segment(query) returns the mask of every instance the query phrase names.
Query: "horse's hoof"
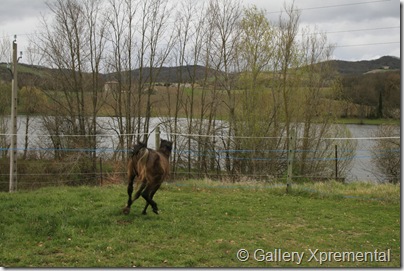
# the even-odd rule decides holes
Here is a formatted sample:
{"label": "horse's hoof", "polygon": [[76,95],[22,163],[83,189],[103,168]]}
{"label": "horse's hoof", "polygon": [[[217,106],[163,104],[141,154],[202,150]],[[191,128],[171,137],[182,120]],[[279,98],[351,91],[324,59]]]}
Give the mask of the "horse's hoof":
{"label": "horse's hoof", "polygon": [[147,215],[147,212],[143,211],[145,212],[142,212],[142,215]]}
{"label": "horse's hoof", "polygon": [[153,209],[153,212],[158,215],[159,214],[157,209]]}
{"label": "horse's hoof", "polygon": [[123,207],[123,212],[126,216],[127,215],[130,213],[130,208],[129,207],[125,207],[124,209]]}

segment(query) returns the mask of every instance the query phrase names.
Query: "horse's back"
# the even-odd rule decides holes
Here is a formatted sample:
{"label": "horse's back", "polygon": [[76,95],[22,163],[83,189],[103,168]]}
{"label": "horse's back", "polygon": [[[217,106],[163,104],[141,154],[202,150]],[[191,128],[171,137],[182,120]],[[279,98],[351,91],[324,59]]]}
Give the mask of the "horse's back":
{"label": "horse's back", "polygon": [[156,169],[159,168],[158,170],[163,176],[164,177],[168,174],[169,168],[169,164],[168,160],[165,156],[158,152],[156,152],[157,156],[155,163],[155,167]]}
{"label": "horse's back", "polygon": [[141,148],[134,150],[134,154],[129,161],[128,168],[128,174],[131,174],[132,176],[137,175],[141,181],[145,181],[156,184],[161,184],[167,177],[169,173],[169,162],[168,158],[161,152],[146,148]]}
{"label": "horse's back", "polygon": [[160,165],[161,167],[164,172],[164,176],[167,176],[169,173],[169,169],[170,169],[169,165],[169,161],[163,154],[159,153],[158,152],[160,159]]}

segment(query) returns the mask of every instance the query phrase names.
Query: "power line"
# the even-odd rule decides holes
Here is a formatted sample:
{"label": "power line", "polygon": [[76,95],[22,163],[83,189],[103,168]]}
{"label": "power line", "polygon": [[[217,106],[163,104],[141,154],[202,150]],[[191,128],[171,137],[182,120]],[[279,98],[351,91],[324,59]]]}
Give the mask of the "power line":
{"label": "power line", "polygon": [[401,28],[400,27],[400,26],[397,26],[393,27],[383,27],[375,28],[357,29],[346,30],[336,31],[330,31],[324,33],[328,34],[343,33],[355,32],[370,31],[380,30],[393,29]]}
{"label": "power line", "polygon": [[399,44],[401,43],[399,42],[382,42],[380,43],[371,43],[359,44],[343,45],[339,45],[333,46],[337,48],[346,47],[356,47],[367,46],[382,45]]}
{"label": "power line", "polygon": [[375,1],[371,1],[363,2],[351,3],[343,4],[333,5],[325,6],[313,7],[298,9],[301,10],[309,10],[320,9],[333,8],[345,6],[351,6],[356,5],[369,4],[381,2],[388,2],[391,0],[379,0]]}
{"label": "power line", "polygon": [[329,31],[319,32],[311,33],[306,34],[308,35],[327,34],[333,34],[344,33],[357,32],[374,31],[380,30],[395,29],[400,29],[400,26],[395,26],[393,27],[385,27],[371,28],[353,29],[345,30]]}
{"label": "power line", "polygon": [[[315,7],[299,8],[296,10],[302,11],[306,10],[310,10],[323,9],[340,7],[347,6],[360,5],[365,4],[369,4],[383,2],[388,2],[392,0],[376,0],[376,1],[358,2],[354,3],[350,3],[334,5],[321,6]],[[276,11],[272,12],[267,12],[267,14],[272,14],[281,13],[284,11]]]}

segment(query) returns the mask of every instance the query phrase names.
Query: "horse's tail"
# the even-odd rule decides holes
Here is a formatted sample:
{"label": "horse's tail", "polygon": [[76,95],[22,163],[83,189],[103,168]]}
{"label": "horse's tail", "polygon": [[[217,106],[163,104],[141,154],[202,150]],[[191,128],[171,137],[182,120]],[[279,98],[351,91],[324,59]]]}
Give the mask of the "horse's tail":
{"label": "horse's tail", "polygon": [[138,159],[137,166],[138,179],[142,181],[143,180],[145,179],[147,171],[147,165],[146,165],[149,155],[149,151],[146,147],[141,157]]}

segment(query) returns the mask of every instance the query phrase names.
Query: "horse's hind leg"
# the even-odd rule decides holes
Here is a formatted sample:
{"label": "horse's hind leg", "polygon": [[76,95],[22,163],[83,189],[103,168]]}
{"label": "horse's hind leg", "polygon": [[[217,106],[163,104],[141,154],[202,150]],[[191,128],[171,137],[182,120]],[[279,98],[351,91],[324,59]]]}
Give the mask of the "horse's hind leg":
{"label": "horse's hind leg", "polygon": [[142,214],[145,215],[147,214],[146,211],[149,205],[151,205],[154,213],[158,214],[158,210],[157,203],[154,201],[153,200],[154,195],[157,191],[159,188],[161,184],[155,186],[151,189],[147,188],[144,192],[143,190],[142,197],[146,200],[146,204],[143,210]]}
{"label": "horse's hind leg", "polygon": [[146,215],[148,213],[146,211],[149,205],[149,204],[147,201],[146,204],[142,212],[143,215]]}
{"label": "horse's hind leg", "polygon": [[127,186],[128,200],[127,205],[123,210],[124,214],[129,214],[131,205],[132,205],[133,201],[132,201],[133,183],[135,178],[135,174],[131,174],[129,175],[128,188]]}
{"label": "horse's hind leg", "polygon": [[[135,200],[139,198],[142,193],[142,192],[146,186],[146,184],[145,182],[141,182],[140,186],[136,192],[134,196],[133,201],[131,197],[133,190],[133,178],[128,186],[128,193],[129,197],[127,205],[123,210],[124,214],[129,214],[131,205],[132,205]],[[138,181],[140,181],[139,179]]]}

